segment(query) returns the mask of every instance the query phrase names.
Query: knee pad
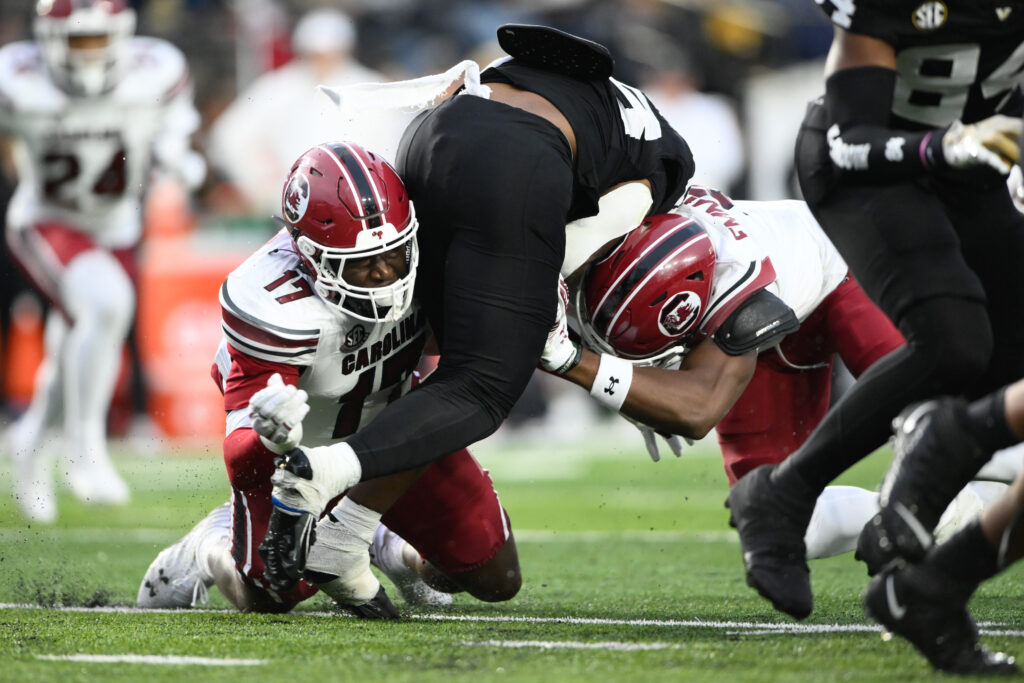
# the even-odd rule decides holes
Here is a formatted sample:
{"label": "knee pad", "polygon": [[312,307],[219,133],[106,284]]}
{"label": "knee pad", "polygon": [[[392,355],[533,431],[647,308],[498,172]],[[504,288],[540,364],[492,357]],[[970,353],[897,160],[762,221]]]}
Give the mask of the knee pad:
{"label": "knee pad", "polygon": [[97,249],[84,253],[73,259],[65,271],[61,285],[62,305],[75,323],[90,321],[112,334],[124,337],[134,313],[135,295],[133,283],[118,260],[109,252]]}

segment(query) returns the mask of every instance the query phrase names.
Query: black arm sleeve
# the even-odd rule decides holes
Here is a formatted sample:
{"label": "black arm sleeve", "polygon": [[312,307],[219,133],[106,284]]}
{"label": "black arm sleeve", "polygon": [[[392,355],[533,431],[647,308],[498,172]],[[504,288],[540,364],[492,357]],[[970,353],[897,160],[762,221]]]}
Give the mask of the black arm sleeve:
{"label": "black arm sleeve", "polygon": [[946,167],[941,145],[945,128],[926,131],[900,131],[891,129],[889,123],[896,72],[883,67],[858,67],[837,71],[827,79],[825,100],[828,128],[826,135],[832,164],[840,173],[866,183],[884,183],[911,178],[929,171]]}

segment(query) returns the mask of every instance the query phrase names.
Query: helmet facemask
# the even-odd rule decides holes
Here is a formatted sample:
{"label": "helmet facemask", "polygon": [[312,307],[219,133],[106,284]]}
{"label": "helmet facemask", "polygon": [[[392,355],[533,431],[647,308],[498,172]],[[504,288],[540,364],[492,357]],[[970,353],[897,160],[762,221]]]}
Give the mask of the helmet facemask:
{"label": "helmet facemask", "polygon": [[[389,322],[399,320],[411,306],[419,255],[416,234],[418,225],[413,214],[410,225],[402,232],[388,222],[376,230],[384,230],[384,239],[373,239],[373,243],[362,246],[358,243],[371,241],[358,239],[356,247],[351,249],[331,247],[317,243],[302,233],[295,235],[296,246],[314,275],[314,290],[326,302],[337,307],[347,314],[371,322]],[[367,287],[346,281],[344,275],[346,262],[384,254],[394,250],[402,250],[406,272],[393,283],[377,287]]]}
{"label": "helmet facemask", "polygon": [[68,17],[55,17],[42,14],[36,18],[34,26],[35,35],[41,46],[43,57],[50,75],[59,86],[70,94],[89,97],[109,91],[119,81],[124,61],[123,56],[125,45],[135,30],[135,13],[130,8],[112,12],[100,2],[89,6],[75,7]]}

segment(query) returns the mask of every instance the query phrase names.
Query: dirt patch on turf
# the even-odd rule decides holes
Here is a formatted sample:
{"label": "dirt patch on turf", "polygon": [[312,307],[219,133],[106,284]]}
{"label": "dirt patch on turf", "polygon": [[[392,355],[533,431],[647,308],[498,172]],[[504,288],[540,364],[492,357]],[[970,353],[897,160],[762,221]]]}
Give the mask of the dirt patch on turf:
{"label": "dirt patch on turf", "polygon": [[91,608],[111,605],[112,593],[104,588],[96,589],[64,584],[57,578],[29,578],[21,577],[17,580],[15,589],[18,601],[27,604],[33,604],[45,607],[86,607]]}

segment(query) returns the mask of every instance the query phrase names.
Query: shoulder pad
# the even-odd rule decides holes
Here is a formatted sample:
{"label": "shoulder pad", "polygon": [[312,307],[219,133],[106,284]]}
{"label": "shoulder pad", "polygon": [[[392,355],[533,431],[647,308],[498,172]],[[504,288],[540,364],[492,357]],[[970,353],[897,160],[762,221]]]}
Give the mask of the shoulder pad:
{"label": "shoulder pad", "polygon": [[793,310],[778,297],[765,289],[761,289],[743,302],[718,328],[713,336],[714,341],[727,354],[736,356],[755,350],[761,350],[779,342],[782,338],[798,329],[800,324]]}
{"label": "shoulder pad", "polygon": [[314,294],[308,282],[297,270],[298,259],[291,253],[274,247],[282,241],[276,237],[229,275],[221,287],[219,297],[222,310],[222,327],[226,340],[238,350],[260,359],[297,365],[310,365],[314,360],[322,329],[330,324],[330,313],[320,298]]}
{"label": "shoulder pad", "polygon": [[9,114],[20,113],[52,112],[61,110],[67,102],[67,95],[52,82],[43,63],[41,54],[37,45],[31,41],[20,41],[0,47],[0,110]]}
{"label": "shoulder pad", "polygon": [[126,57],[127,67],[123,78],[115,91],[121,100],[155,101],[161,104],[169,102],[190,85],[190,78],[188,65],[182,52],[172,44],[162,39],[147,37],[134,37],[129,44]]}
{"label": "shoulder pad", "polygon": [[497,36],[499,45],[504,51],[523,64],[531,67],[585,80],[605,80],[613,74],[614,61],[609,51],[602,45],[556,29],[544,26],[516,24],[506,24],[498,27]]}

